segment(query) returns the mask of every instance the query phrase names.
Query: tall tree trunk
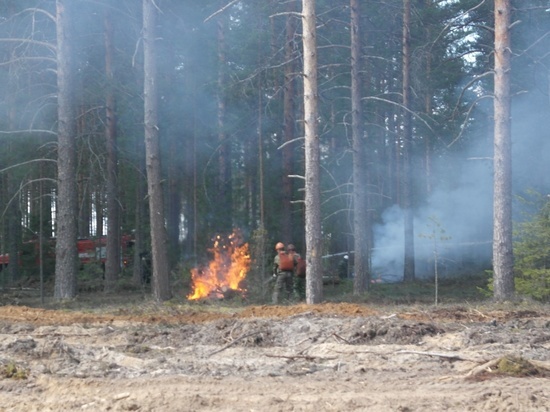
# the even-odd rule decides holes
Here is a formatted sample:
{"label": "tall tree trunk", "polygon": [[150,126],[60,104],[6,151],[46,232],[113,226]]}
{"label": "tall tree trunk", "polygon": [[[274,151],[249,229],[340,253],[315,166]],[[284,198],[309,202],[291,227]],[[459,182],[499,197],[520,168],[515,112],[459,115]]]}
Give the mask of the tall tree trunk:
{"label": "tall tree trunk", "polygon": [[113,28],[110,13],[110,9],[106,9],[104,18],[105,28],[105,64],[106,76],[109,83],[106,95],[106,124],[105,129],[107,153],[107,175],[106,190],[107,212],[107,232],[106,255],[105,278],[105,292],[109,293],[113,292],[121,269],[121,258],[120,253],[121,247],[120,224],[120,211],[118,191],[118,159],[117,138],[115,104],[113,62],[114,55],[113,34]]}
{"label": "tall tree trunk", "polygon": [[145,233],[146,207],[145,200],[147,188],[143,177],[146,173],[143,142],[139,142],[136,152],[138,159],[139,175],[136,182],[135,224],[132,282],[136,285],[142,285],[145,281],[145,275],[151,275],[147,273],[144,272],[150,270],[147,263],[150,257],[144,252],[145,238]]}
{"label": "tall tree trunk", "polygon": [[[265,187],[265,166],[264,143],[264,94],[261,86],[263,82],[267,83],[266,79],[262,78],[257,89],[257,157],[258,161],[257,166],[257,210],[257,214],[251,222],[251,227],[257,227],[259,233],[264,233],[266,224],[265,211],[266,194]],[[258,38],[257,44],[259,61],[258,62],[259,67],[266,64],[266,54],[264,40]],[[260,252],[257,259],[261,262],[265,262],[266,260],[264,245],[265,237],[259,237],[260,245],[258,245]],[[275,54],[274,49],[275,49],[273,37],[274,33],[273,26],[273,20],[271,17],[270,22],[270,49],[271,55]],[[258,18],[258,29],[261,29],[263,22]],[[264,282],[265,271],[260,272],[262,282]],[[274,80],[276,83],[276,76]]]}
{"label": "tall tree trunk", "polygon": [[411,52],[410,51],[410,39],[411,7],[410,0],[404,0],[403,27],[403,103],[403,128],[402,151],[402,158],[403,166],[401,172],[401,181],[402,203],[404,215],[404,281],[409,282],[415,280],[414,241],[414,232],[412,202],[412,193],[411,189],[412,181],[411,166],[412,134],[412,118],[410,110],[411,106],[410,67]]}
{"label": "tall tree trunk", "polygon": [[59,299],[69,299],[75,297],[77,290],[76,277],[78,266],[77,237],[77,218],[78,214],[76,174],[76,126],[73,94],[74,90],[74,70],[72,60],[72,36],[70,25],[72,20],[70,9],[71,0],[56,0],[57,28],[57,84],[58,122],[58,190],[56,214],[57,223],[56,262],[55,275],[54,298]]}
{"label": "tall tree trunk", "polygon": [[181,215],[182,217],[182,191],[181,178],[182,174],[180,166],[180,161],[182,150],[179,144],[182,133],[176,130],[172,130],[169,138],[170,142],[170,149],[168,171],[168,210],[167,214],[168,240],[171,247],[169,255],[170,266],[175,266],[181,255],[181,249],[182,245],[180,240],[180,236],[182,228]]}
{"label": "tall tree trunk", "polygon": [[[424,106],[425,113],[428,119],[432,117],[433,105],[432,69],[432,58],[431,47],[425,55],[425,79],[426,83],[425,87]],[[432,191],[432,139],[427,136],[425,138],[425,169],[426,189],[426,193],[429,197]],[[425,37],[426,41],[432,41],[432,30],[430,25],[426,25],[425,32]],[[434,5],[432,0],[425,0],[423,6],[424,9],[429,11]]]}
{"label": "tall tree trunk", "polygon": [[361,62],[361,16],[359,0],[350,0],[351,24],[351,93],[353,161],[353,169],[354,233],[355,267],[354,294],[360,294],[369,288],[370,282],[369,263],[369,233],[371,226],[368,213],[366,176],[367,172],[367,162],[365,148],[365,138],[362,123],[362,108],[361,99],[362,95]]}
{"label": "tall tree trunk", "polygon": [[259,224],[259,229],[264,230],[265,228],[265,194],[264,183],[265,179],[264,172],[264,156],[263,133],[263,102],[261,89],[258,89],[258,96],[258,144],[257,148],[258,152],[258,172],[257,176],[259,180],[258,194]]}
{"label": "tall tree trunk", "polygon": [[[8,203],[6,208],[7,224],[7,237],[8,255],[14,257],[19,255],[21,242],[21,231],[20,194],[18,194],[19,186],[15,180],[14,171],[10,169],[6,172],[7,196]],[[15,130],[16,116],[16,110],[14,98],[15,94],[14,86],[15,82],[10,82],[8,87],[10,90],[6,97],[8,109],[8,126],[9,130]],[[8,267],[8,284],[12,284],[17,281],[20,275],[19,259],[12,258]],[[8,153],[8,157],[16,156],[12,146],[12,139],[8,139],[4,146],[4,150]],[[12,68],[10,64],[10,78],[12,74]]]}
{"label": "tall tree trunk", "polygon": [[[285,36],[285,59],[283,93],[283,142],[287,143],[295,138],[295,106],[296,84],[295,80],[296,72],[296,65],[293,58],[295,53],[296,41],[295,43],[297,21],[294,15],[290,14],[286,17]],[[293,154],[292,145],[288,144],[282,148],[282,165],[283,169],[282,184],[282,205],[281,228],[281,238],[285,243],[296,242],[293,238],[292,210],[291,206],[293,182],[289,176],[293,174]],[[295,12],[296,8],[296,1],[287,2],[286,10],[289,14]]]}
{"label": "tall tree trunk", "polygon": [[226,132],[226,100],[225,95],[226,83],[225,28],[224,15],[217,20],[218,54],[218,137],[218,141],[220,148],[218,189],[219,197],[217,203],[219,216],[223,217],[218,222],[218,229],[224,232],[229,233],[232,229],[232,220],[233,216],[232,205],[232,182],[231,159],[231,144]]}
{"label": "tall tree trunk", "polygon": [[320,195],[320,152],[318,126],[318,100],[316,22],[315,0],[302,0],[302,26],[304,70],[304,117],[305,139],[305,206],[306,262],[308,269],[308,275],[306,279],[306,303],[311,304],[322,302],[323,295],[321,255],[322,257],[322,241]]}
{"label": "tall tree trunk", "polygon": [[511,105],[510,90],[511,50],[510,37],[511,5],[510,0],[495,0],[494,6],[495,26],[494,81],[494,191],[493,210],[494,214],[493,229],[493,258],[494,280],[494,297],[498,300],[503,300],[512,297],[514,290],[513,266],[512,229],[512,181],[511,134]]}
{"label": "tall tree trunk", "polygon": [[[7,229],[6,224],[7,216],[4,214],[0,216],[0,255],[10,254],[6,244],[7,238]],[[9,198],[7,191],[7,176],[4,172],[4,174],[0,174],[0,201],[2,205],[6,205]],[[8,266],[5,266],[9,263],[2,259],[2,264],[0,267],[0,271],[6,271]],[[2,286],[5,286],[5,282],[1,276],[2,282]],[[4,168],[4,163],[0,161],[0,166]],[[4,144],[4,139],[0,137],[0,141]]]}
{"label": "tall tree trunk", "polygon": [[[96,170],[97,168],[90,167],[93,162],[89,158],[84,161],[85,156],[79,157],[77,169],[78,211],[78,229],[77,236],[80,238],[86,238],[90,237],[90,228],[95,224],[95,236],[103,236],[103,220],[104,216],[103,209],[103,176],[99,179],[100,173]],[[76,126],[76,136],[84,136],[89,132],[88,119],[88,111],[86,105],[80,101],[78,108]],[[81,82],[75,83],[75,87],[81,90],[83,86]],[[92,211],[93,207],[96,211],[95,222],[92,220]],[[78,151],[80,147],[76,146],[77,154],[84,152],[89,153],[86,149]],[[97,183],[101,180],[101,184]]]}
{"label": "tall tree trunk", "polygon": [[156,30],[155,31],[157,7],[154,0],[143,0],[143,33],[144,55],[144,115],[145,133],[146,167],[147,172],[151,237],[153,274],[152,279],[153,295],[157,301],[164,301],[171,298],[170,275],[167,234],[165,226],[165,217],[162,182],[158,120],[158,96],[157,77],[156,54],[155,50]]}
{"label": "tall tree trunk", "polygon": [[[183,228],[182,216],[186,216],[183,209],[183,199],[185,199],[183,185],[183,178],[184,174],[183,167],[186,161],[183,155],[186,149],[184,145],[185,127],[189,123],[187,119],[174,118],[182,107],[182,99],[179,93],[166,93],[165,98],[161,100],[163,107],[169,110],[171,120],[167,122],[164,136],[168,148],[167,171],[167,221],[168,241],[170,246],[169,255],[170,267],[174,267],[182,257],[183,247],[181,236]],[[164,84],[165,90],[172,91],[178,90],[178,79],[173,68],[179,65],[175,42],[162,42],[161,55],[158,59],[164,67],[168,68],[164,77]],[[179,21],[176,16],[168,13],[163,17],[163,37],[176,30]]]}
{"label": "tall tree trunk", "polygon": [[[18,194],[19,186],[14,179],[13,171],[9,171],[6,175],[8,198],[8,204],[6,212],[7,220],[7,243],[9,256],[15,257],[19,255],[21,243],[21,223],[20,202],[19,200],[20,194]],[[8,267],[8,284],[13,284],[20,278],[20,270],[19,259],[12,258]],[[8,153],[12,152],[11,143],[8,143],[7,147]]]}
{"label": "tall tree trunk", "polygon": [[[198,182],[197,159],[197,108],[193,104],[188,121],[189,127],[189,136],[185,144],[184,156],[184,189],[185,207],[184,212],[187,225],[187,236],[184,243],[184,255],[191,256],[196,260],[197,252],[198,221],[198,210],[197,206],[199,186]],[[195,83],[191,74],[197,69],[190,63],[187,69],[186,84],[186,89],[191,100],[192,101],[196,100],[197,95]]]}

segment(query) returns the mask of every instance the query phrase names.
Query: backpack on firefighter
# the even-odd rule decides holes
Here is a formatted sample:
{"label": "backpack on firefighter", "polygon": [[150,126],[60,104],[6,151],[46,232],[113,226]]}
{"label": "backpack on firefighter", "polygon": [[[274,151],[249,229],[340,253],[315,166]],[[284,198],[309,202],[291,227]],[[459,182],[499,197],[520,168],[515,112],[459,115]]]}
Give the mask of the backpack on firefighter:
{"label": "backpack on firefighter", "polygon": [[305,261],[301,256],[300,254],[296,253],[295,245],[291,244],[290,243],[287,247],[287,248],[289,255],[293,258],[295,266],[295,274],[297,277],[304,278],[306,275],[306,265]]}
{"label": "backpack on firefighter", "polygon": [[281,252],[278,256],[279,256],[279,261],[278,265],[280,271],[294,271],[294,261],[293,257],[285,252]]}

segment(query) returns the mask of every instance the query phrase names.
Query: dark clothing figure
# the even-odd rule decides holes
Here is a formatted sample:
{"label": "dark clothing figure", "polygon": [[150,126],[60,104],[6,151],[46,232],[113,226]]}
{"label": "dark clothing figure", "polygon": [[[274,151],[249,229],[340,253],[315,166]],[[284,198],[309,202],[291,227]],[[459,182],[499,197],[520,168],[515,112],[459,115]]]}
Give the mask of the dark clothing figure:
{"label": "dark clothing figure", "polygon": [[345,255],[338,265],[338,274],[340,279],[344,279],[348,278],[348,263],[349,259],[348,255]]}
{"label": "dark clothing figure", "polygon": [[290,244],[287,247],[288,254],[292,257],[294,264],[294,277],[293,288],[294,298],[299,301],[305,300],[305,284],[306,280],[305,276],[298,276],[296,272],[296,268],[298,264],[298,262],[301,257],[295,250],[294,245]]}

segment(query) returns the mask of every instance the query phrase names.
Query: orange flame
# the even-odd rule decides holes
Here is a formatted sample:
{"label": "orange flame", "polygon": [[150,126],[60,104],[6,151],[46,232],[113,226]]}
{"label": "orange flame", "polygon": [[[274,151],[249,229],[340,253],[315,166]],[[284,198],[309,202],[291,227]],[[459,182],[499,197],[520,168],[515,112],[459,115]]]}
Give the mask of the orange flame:
{"label": "orange flame", "polygon": [[187,297],[188,300],[196,300],[209,297],[216,297],[220,298],[224,297],[224,293],[231,289],[244,294],[246,291],[241,285],[247,274],[250,267],[250,257],[247,243],[242,244],[241,237],[239,231],[235,231],[224,240],[219,234],[214,240],[214,247],[208,250],[213,254],[213,258],[207,267],[195,268],[191,269],[192,281],[192,292]]}

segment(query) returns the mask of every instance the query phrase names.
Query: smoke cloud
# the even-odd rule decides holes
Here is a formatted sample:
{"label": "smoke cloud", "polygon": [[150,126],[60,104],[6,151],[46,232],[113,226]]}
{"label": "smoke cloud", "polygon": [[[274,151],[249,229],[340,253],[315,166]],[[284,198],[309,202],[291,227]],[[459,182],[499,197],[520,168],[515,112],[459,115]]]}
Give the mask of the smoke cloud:
{"label": "smoke cloud", "polygon": [[[493,189],[492,136],[485,136],[484,142],[473,144],[471,148],[455,159],[447,159],[434,167],[434,176],[444,176],[432,193],[425,203],[414,210],[414,230],[416,278],[433,278],[436,253],[438,261],[438,274],[442,276],[461,274],[461,270],[490,269],[492,255]],[[513,188],[514,199],[531,189],[543,194],[550,193],[549,181],[550,167],[548,160],[550,153],[550,123],[547,118],[550,111],[548,99],[543,96],[529,96],[513,104],[512,136]],[[397,206],[393,206],[383,212],[381,223],[374,227],[374,248],[372,258],[373,278],[380,278],[386,282],[402,281],[403,277],[404,244],[403,211]],[[521,202],[513,201],[514,221],[518,221],[522,217]]]}

